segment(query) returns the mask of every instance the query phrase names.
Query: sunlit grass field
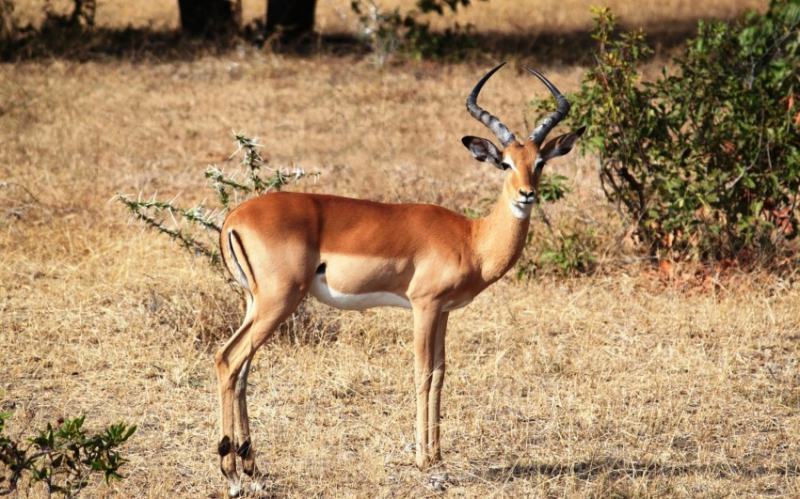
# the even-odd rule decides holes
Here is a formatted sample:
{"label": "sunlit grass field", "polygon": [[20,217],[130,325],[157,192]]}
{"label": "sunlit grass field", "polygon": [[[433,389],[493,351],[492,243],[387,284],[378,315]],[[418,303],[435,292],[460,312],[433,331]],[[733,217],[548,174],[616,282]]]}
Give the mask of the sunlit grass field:
{"label": "sunlit grass field", "polygon": [[[464,111],[464,99],[478,78],[496,61],[489,53],[464,63],[398,61],[378,69],[368,56],[320,54],[302,57],[247,48],[185,60],[41,60],[0,65],[0,388],[3,407],[15,407],[8,434],[19,438],[60,417],[86,414],[90,431],[121,421],[140,426],[125,450],[124,480],[107,487],[98,481],[82,493],[86,497],[223,497],[226,485],[218,469],[218,406],[212,354],[238,326],[243,311],[225,279],[177,246],[131,222],[116,193],[154,195],[189,205],[215,197],[202,176],[208,164],[235,171],[233,130],[259,136],[272,166],[298,166],[321,174],[317,181],[300,182],[290,189],[398,202],[423,202],[486,213],[502,182],[502,172],[472,160],[459,141],[463,135],[487,136],[487,130]],[[447,375],[443,398],[443,454],[451,480],[446,493],[430,488],[428,475],[413,467],[414,396],[411,315],[404,310],[378,309],[362,313],[334,311],[310,300],[303,315],[257,354],[248,392],[254,441],[259,466],[269,472],[267,496],[290,497],[553,497],[800,497],[800,392],[798,288],[794,280],[732,273],[708,282],[665,282],[626,242],[613,208],[607,207],[595,179],[596,158],[574,153],[547,166],[568,177],[571,191],[563,201],[543,207],[555,230],[591,223],[598,233],[598,271],[590,277],[561,278],[549,271],[521,281],[511,274],[449,318]],[[590,26],[589,1],[533,2],[491,0],[477,3],[458,19],[488,31],[586,30]],[[531,98],[545,96],[545,89],[521,69],[524,53],[487,84],[480,103],[525,135]],[[765,8],[765,2],[612,2],[627,24],[649,24],[708,16],[727,18],[747,7]],[[176,27],[176,2],[99,3],[98,24]],[[318,28],[324,32],[354,31],[348,2],[319,0]],[[538,66],[562,90],[576,89],[585,68],[552,61]],[[535,214],[531,252],[553,236]],[[39,19],[39,3],[17,2],[20,19]],[[244,2],[246,18],[258,16],[264,5]],[[18,495],[42,498],[41,487]]]}
{"label": "sunlit grass field", "polygon": [[[480,31],[526,32],[533,36],[539,31],[555,28],[569,30],[591,27],[590,7],[594,5],[607,5],[632,25],[656,25],[661,23],[692,18],[729,18],[748,8],[765,9],[768,4],[765,0],[715,0],[704,2],[685,0],[645,0],[638,2],[627,0],[612,0],[605,2],[586,0],[567,0],[563,1],[545,0],[536,2],[519,0],[472,0],[471,7],[460,10],[455,18],[438,19],[434,14],[434,26],[444,26],[454,21],[462,24],[471,23]],[[132,2],[110,0],[98,2],[97,23],[103,26],[145,26],[177,28],[179,24],[178,3],[159,0],[139,0]],[[358,24],[358,16],[351,11],[351,0],[317,0],[316,28],[323,33],[353,31]],[[72,7],[71,0],[17,0],[17,18],[25,22],[41,20],[43,8],[48,2],[56,12],[69,12]],[[267,2],[242,0],[243,21],[247,22],[264,17]],[[416,0],[374,1],[381,10],[390,11],[397,7],[404,13],[415,7]]]}

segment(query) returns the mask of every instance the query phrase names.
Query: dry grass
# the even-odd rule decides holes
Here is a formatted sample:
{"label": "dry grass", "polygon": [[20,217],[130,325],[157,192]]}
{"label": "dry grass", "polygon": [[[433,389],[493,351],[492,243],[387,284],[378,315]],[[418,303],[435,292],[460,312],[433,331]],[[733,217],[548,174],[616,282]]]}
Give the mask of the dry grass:
{"label": "dry grass", "polygon": [[[176,35],[179,24],[177,2],[144,0],[135,2],[100,2],[96,16],[97,28],[89,34],[60,36],[54,29],[39,35],[29,32],[0,55],[4,61],[23,60],[27,57],[55,57],[83,61],[119,57],[139,61],[194,60],[204,53],[219,53],[225,50],[213,42],[182,39]],[[537,2],[505,1],[477,1],[468,9],[460,9],[456,16],[418,15],[417,20],[430,23],[435,31],[451,27],[453,23],[471,27],[477,45],[487,53],[500,54],[519,62],[523,53],[527,63],[562,65],[585,64],[590,61],[588,48],[594,45],[588,33],[592,25],[591,0],[544,1]],[[627,0],[611,0],[606,2],[620,17],[620,24],[628,29],[644,28],[658,57],[667,56],[688,37],[696,34],[696,20],[709,18],[730,19],[746,9],[766,9],[768,0],[721,0],[699,3],[682,0],[631,2]],[[315,26],[318,36],[303,39],[303,43],[282,46],[276,38],[269,38],[265,43],[273,50],[300,53],[364,55],[364,45],[360,39],[364,28],[350,7],[350,0],[319,0]],[[19,26],[40,26],[45,17],[45,7],[62,16],[72,13],[73,0],[15,0],[14,18]],[[264,3],[243,2],[244,38],[253,39],[263,25]],[[414,11],[416,0],[376,1],[384,14],[397,9],[404,15]],[[474,61],[481,57],[473,52],[469,57]]]}
{"label": "dry grass", "polygon": [[[608,5],[620,15],[635,24],[652,24],[699,17],[714,17],[725,18],[733,16],[747,8],[764,8],[767,3],[763,0],[718,0],[700,3],[689,0],[646,0],[635,2],[628,0],[610,0],[606,2],[579,0],[526,2],[502,0],[474,1],[469,9],[461,10],[456,20],[462,23],[473,23],[479,30],[524,31],[543,27],[565,29],[584,29],[591,26],[590,5]],[[177,2],[166,2],[159,0],[139,0],[135,2],[116,1],[112,2],[98,2],[97,23],[106,26],[148,26],[174,28],[179,25]],[[357,19],[350,9],[350,0],[318,0],[317,28],[324,32],[351,32],[357,23]],[[17,17],[24,22],[39,22],[46,0],[17,0]],[[247,22],[263,17],[266,3],[243,0],[243,20]],[[417,0],[376,0],[375,3],[387,11],[398,7],[404,12],[414,8]],[[72,0],[48,0],[55,11],[70,12]],[[436,19],[435,26],[449,21]]]}
{"label": "dry grass", "polygon": [[[46,62],[0,66],[0,180],[24,185],[36,199],[15,185],[0,189],[0,216],[15,207],[24,209],[0,227],[0,390],[17,405],[10,432],[18,436],[59,417],[84,413],[91,428],[123,420],[141,427],[126,449],[128,479],[110,488],[98,484],[85,492],[86,497],[218,497],[224,489],[215,454],[218,417],[212,351],[238,322],[238,306],[224,282],[167,242],[128,223],[122,207],[109,201],[116,192],[178,195],[188,204],[208,195],[201,173],[210,162],[230,167],[231,128],[260,135],[274,164],[295,164],[323,172],[320,180],[301,189],[386,200],[436,202],[455,209],[480,209],[501,183],[499,172],[471,160],[458,141],[463,134],[486,134],[463,110],[463,98],[485,66],[409,64],[377,72],[366,61],[320,57],[307,60],[249,53],[196,61],[155,64]],[[711,294],[679,292],[664,288],[629,268],[578,280],[500,281],[464,310],[451,314],[444,407],[444,449],[454,496],[734,497],[800,495],[800,420],[797,285],[767,277],[737,276]],[[412,463],[413,417],[411,322],[408,312],[388,309],[344,314],[310,303],[312,330],[279,337],[260,352],[251,379],[250,404],[259,461],[271,473],[274,496],[435,496]],[[564,202],[547,208],[557,228],[577,218],[600,219],[605,242],[613,251],[615,230],[596,189],[591,158],[570,157],[551,167],[571,177],[575,191]],[[542,90],[529,77],[508,68],[488,85],[483,102],[516,130],[523,129],[524,102]],[[555,83],[565,89],[575,88],[583,68],[544,68]]]}

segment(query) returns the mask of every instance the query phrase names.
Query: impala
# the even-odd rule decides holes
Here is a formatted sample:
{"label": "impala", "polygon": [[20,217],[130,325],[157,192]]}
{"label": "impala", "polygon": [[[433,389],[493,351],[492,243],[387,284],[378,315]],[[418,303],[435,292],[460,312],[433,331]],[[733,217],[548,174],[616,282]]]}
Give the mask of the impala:
{"label": "impala", "polygon": [[221,406],[221,439],[218,445],[222,472],[230,483],[230,495],[239,494],[241,485],[235,461],[240,456],[244,472],[252,477],[258,473],[251,441],[246,399],[247,377],[254,354],[309,293],[323,303],[340,309],[359,310],[382,306],[404,307],[413,310],[416,400],[416,464],[421,470],[440,461],[440,398],[445,375],[445,335],[449,312],[467,305],[482,291],[505,274],[520,257],[525,241],[543,167],[548,160],[568,153],[585,128],[543,142],[547,135],[568,112],[570,104],[546,78],[528,67],[524,68],[542,81],[557,100],[557,107],[522,144],[498,119],[478,106],[477,99],[482,86],[505,62],[488,72],[468,95],[467,108],[471,115],[489,128],[503,145],[502,151],[487,139],[469,136],[461,139],[474,158],[507,172],[502,191],[491,214],[476,221],[439,206],[418,204],[390,204],[318,194],[272,192],[241,204],[227,216],[220,235],[221,249],[227,268],[246,292],[247,310],[242,325],[215,355]]}

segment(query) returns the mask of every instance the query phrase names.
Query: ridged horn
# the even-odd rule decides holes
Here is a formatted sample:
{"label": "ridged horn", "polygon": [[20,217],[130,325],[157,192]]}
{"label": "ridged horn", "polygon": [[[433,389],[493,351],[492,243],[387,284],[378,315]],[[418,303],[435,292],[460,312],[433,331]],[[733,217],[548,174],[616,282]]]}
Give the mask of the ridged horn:
{"label": "ridged horn", "polygon": [[555,97],[557,102],[557,109],[543,120],[533,131],[527,140],[534,142],[537,146],[541,146],[549,132],[569,113],[570,105],[567,100],[551,82],[541,74],[527,66],[523,66],[527,71],[539,78]]}
{"label": "ridged horn", "polygon": [[503,62],[487,73],[477,84],[469,95],[466,102],[467,109],[473,117],[489,128],[497,137],[505,148],[516,141],[514,134],[510,132],[508,128],[493,115],[479,107],[477,103],[477,99],[481,89],[488,79],[497,71],[507,63]]}

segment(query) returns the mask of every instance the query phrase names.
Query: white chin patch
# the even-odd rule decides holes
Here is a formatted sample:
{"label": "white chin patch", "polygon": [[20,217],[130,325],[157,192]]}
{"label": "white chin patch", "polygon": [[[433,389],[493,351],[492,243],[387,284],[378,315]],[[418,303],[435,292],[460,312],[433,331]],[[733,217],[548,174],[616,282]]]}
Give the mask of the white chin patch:
{"label": "white chin patch", "polygon": [[525,219],[529,217],[532,209],[533,203],[520,203],[516,201],[510,201],[510,206],[513,216],[519,219]]}
{"label": "white chin patch", "polygon": [[309,293],[321,302],[334,308],[346,310],[365,310],[370,308],[388,306],[406,308],[410,309],[412,304],[405,298],[389,292],[375,292],[360,294],[348,294],[339,292],[327,285],[322,278],[324,276],[316,275],[311,286]]}

